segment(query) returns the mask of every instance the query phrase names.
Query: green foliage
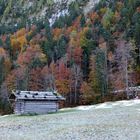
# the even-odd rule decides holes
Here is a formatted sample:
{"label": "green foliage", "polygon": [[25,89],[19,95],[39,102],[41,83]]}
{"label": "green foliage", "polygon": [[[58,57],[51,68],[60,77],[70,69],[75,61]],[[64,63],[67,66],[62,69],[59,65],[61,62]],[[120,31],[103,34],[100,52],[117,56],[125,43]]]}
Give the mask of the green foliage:
{"label": "green foliage", "polygon": [[107,82],[105,76],[105,55],[103,51],[101,50],[97,50],[96,61],[96,69],[98,80],[99,81],[95,81],[98,83],[98,92],[101,93],[102,96],[105,96],[107,94],[106,83]]}
{"label": "green foliage", "polygon": [[2,48],[3,43],[1,39],[0,40],[0,45]]}
{"label": "green foliage", "polygon": [[81,17],[80,23],[81,27],[84,27],[86,22],[86,20],[84,14],[82,14]]}
{"label": "green foliage", "polygon": [[[4,49],[6,53],[4,55],[10,60],[12,67],[9,71],[12,72],[21,68],[25,68],[23,74],[19,72],[24,78],[19,79],[16,88],[23,89],[29,89],[29,84],[31,81],[30,73],[39,67],[40,73],[40,77],[46,78],[49,82],[55,85],[57,80],[62,87],[63,82],[61,82],[66,71],[63,69],[64,73],[60,74],[59,64],[62,62],[66,65],[67,72],[69,76],[66,78],[69,90],[66,96],[67,96],[68,104],[73,102],[74,95],[70,95],[76,91],[77,93],[77,98],[79,101],[81,83],[78,81],[74,92],[74,85],[77,77],[74,75],[73,66],[77,65],[81,73],[80,77],[81,81],[85,81],[87,90],[84,93],[84,98],[86,99],[87,103],[100,102],[103,97],[108,97],[112,98],[112,95],[108,93],[107,76],[107,70],[112,71],[116,74],[112,69],[118,69],[117,63],[115,65],[114,59],[116,55],[114,50],[116,50],[116,42],[121,39],[127,40],[128,42],[133,39],[136,55],[132,57],[138,60],[134,60],[136,67],[131,71],[135,74],[135,70],[139,69],[139,60],[138,55],[139,55],[140,39],[140,0],[101,0],[89,14],[85,16],[83,12],[83,8],[89,0],[84,1],[82,0],[72,1],[68,7],[68,13],[57,18],[54,23],[50,25],[49,20],[52,15],[56,13],[57,9],[54,4],[54,1],[48,0],[41,0],[33,2],[28,8],[26,1],[22,0],[18,1],[12,0],[8,1],[2,0],[0,2],[0,44]],[[18,46],[12,48],[11,41],[11,37],[19,36],[17,32],[23,27],[27,28],[24,34],[26,36],[27,42],[26,46],[40,45],[43,55],[45,54],[47,58],[43,63],[38,57],[30,61],[30,63],[26,68],[24,64],[20,68],[17,63],[20,54],[26,53],[28,47],[23,47],[22,49]],[[5,79],[5,70],[4,59],[3,56],[0,60],[0,74],[0,86]],[[46,14],[44,12],[44,17],[38,18],[39,14],[43,11],[47,4]],[[21,58],[29,62],[30,53]],[[105,41],[107,45],[106,51],[111,51],[109,52],[105,52],[104,48],[100,48]],[[66,5],[64,2],[59,10],[61,11],[66,10]],[[94,61],[90,60],[92,55],[94,55]],[[113,82],[110,79],[109,83],[112,87]],[[8,67],[10,61],[7,61],[6,67]],[[7,16],[9,20],[10,23],[7,22]],[[76,49],[80,47],[80,51]],[[46,86],[44,81],[44,88]],[[25,10],[22,10],[24,6]],[[91,66],[92,63],[96,63]]]}
{"label": "green foliage", "polygon": [[56,49],[55,54],[55,58],[56,60],[63,57],[64,56],[66,52],[66,48],[67,40],[65,36],[63,34],[57,42],[56,40],[55,47],[55,51]]}
{"label": "green foliage", "polygon": [[[7,114],[11,114],[12,113],[12,109],[10,103],[6,100],[2,100],[0,96],[0,114],[2,115]],[[0,94],[1,94],[1,93],[0,92]]]}
{"label": "green foliage", "polygon": [[38,58],[34,59],[30,65],[31,69],[32,68],[42,67],[43,65],[43,63],[39,60],[41,59]]}
{"label": "green foliage", "polygon": [[108,8],[104,16],[103,17],[103,22],[102,20],[104,28],[109,29],[110,28],[112,23],[113,23],[114,19],[114,14],[111,9]]}
{"label": "green foliage", "polygon": [[53,59],[54,61],[54,50],[53,52],[54,48],[54,42],[51,40],[47,40],[44,42],[42,42],[41,47],[44,53],[45,55],[46,53],[48,63],[50,64]]}
{"label": "green foliage", "polygon": [[0,87],[3,82],[5,78],[5,72],[4,59],[3,57],[0,57]]}

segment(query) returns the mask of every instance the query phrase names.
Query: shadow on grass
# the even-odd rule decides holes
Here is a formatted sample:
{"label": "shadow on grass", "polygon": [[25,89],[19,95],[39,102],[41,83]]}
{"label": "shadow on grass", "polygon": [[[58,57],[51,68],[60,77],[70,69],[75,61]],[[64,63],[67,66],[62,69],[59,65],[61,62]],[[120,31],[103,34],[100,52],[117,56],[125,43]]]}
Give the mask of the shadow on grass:
{"label": "shadow on grass", "polygon": [[58,110],[58,112],[49,112],[45,114],[29,113],[27,114],[14,114],[11,116],[18,117],[28,117],[35,116],[46,115],[57,114],[55,115],[63,113],[68,113],[80,111],[81,110],[71,109],[67,109],[65,110]]}

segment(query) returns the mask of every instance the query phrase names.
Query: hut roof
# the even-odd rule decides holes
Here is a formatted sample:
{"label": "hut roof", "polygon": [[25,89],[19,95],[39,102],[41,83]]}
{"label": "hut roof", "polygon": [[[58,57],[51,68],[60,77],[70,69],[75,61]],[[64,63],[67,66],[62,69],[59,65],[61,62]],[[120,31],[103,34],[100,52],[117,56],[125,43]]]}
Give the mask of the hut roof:
{"label": "hut roof", "polygon": [[16,99],[29,100],[65,100],[65,98],[61,96],[58,92],[54,91],[49,91],[45,92],[41,91],[17,91],[15,92],[14,93],[15,97],[16,95]]}

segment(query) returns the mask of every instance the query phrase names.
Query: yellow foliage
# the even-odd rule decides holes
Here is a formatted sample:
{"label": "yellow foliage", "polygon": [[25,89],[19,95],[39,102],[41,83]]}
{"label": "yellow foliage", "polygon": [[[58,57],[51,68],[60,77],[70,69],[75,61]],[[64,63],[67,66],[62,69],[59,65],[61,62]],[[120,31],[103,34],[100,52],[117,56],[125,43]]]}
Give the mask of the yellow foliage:
{"label": "yellow foliage", "polygon": [[14,51],[18,50],[18,51],[22,52],[24,45],[28,44],[27,43],[26,34],[26,29],[24,28],[20,29],[22,30],[17,31],[15,35],[11,35],[10,39],[11,43],[12,48],[13,46]]}
{"label": "yellow foliage", "polygon": [[120,13],[116,11],[115,10],[115,15],[114,16],[116,21],[119,21],[121,18]]}
{"label": "yellow foliage", "polygon": [[103,15],[106,13],[107,9],[106,7],[100,9],[100,14]]}
{"label": "yellow foliage", "polygon": [[43,53],[41,53],[39,57],[40,61],[45,62],[47,59],[45,54]]}
{"label": "yellow foliage", "polygon": [[6,52],[5,52],[4,48],[0,48],[0,56],[6,57],[4,56],[6,56]]}
{"label": "yellow foliage", "polygon": [[19,37],[24,36],[26,34],[26,30],[27,29],[24,28],[20,29],[20,30],[16,32],[16,36]]}
{"label": "yellow foliage", "polygon": [[6,81],[6,82],[9,93],[14,89],[16,89],[15,80],[16,77],[15,76],[14,72],[12,72],[7,76]]}
{"label": "yellow foliage", "polygon": [[119,11],[120,11],[124,5],[122,2],[117,2],[116,6],[117,4],[116,8],[117,7],[118,12]]}
{"label": "yellow foliage", "polygon": [[18,43],[17,39],[12,36],[10,39],[12,48],[15,50],[19,50],[20,48],[19,41]]}
{"label": "yellow foliage", "polygon": [[17,38],[17,42],[19,42],[21,52],[23,49],[24,45],[28,44],[27,43],[26,37],[24,36],[19,36],[21,37]]}
{"label": "yellow foliage", "polygon": [[29,31],[28,34],[29,37],[33,32],[34,31]]}

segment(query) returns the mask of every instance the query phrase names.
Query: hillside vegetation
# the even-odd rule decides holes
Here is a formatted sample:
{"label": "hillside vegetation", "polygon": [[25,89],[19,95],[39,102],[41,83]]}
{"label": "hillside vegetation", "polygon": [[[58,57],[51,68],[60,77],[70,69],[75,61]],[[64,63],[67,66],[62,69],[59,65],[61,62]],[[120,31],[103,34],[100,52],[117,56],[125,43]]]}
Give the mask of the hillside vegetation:
{"label": "hillside vegetation", "polygon": [[140,19],[140,0],[101,0],[89,11],[84,9],[93,1],[84,0],[72,1],[50,1],[41,0],[36,2],[19,0],[18,1],[12,0],[2,0],[0,3],[0,70],[0,112],[11,112],[11,107],[8,98],[12,90],[38,90],[40,91],[57,89],[62,95],[66,97],[66,106],[74,106],[80,104],[92,104],[107,101],[125,99],[130,97],[128,92],[124,93],[114,94],[113,91],[118,90],[124,90],[130,86],[140,86]]}

